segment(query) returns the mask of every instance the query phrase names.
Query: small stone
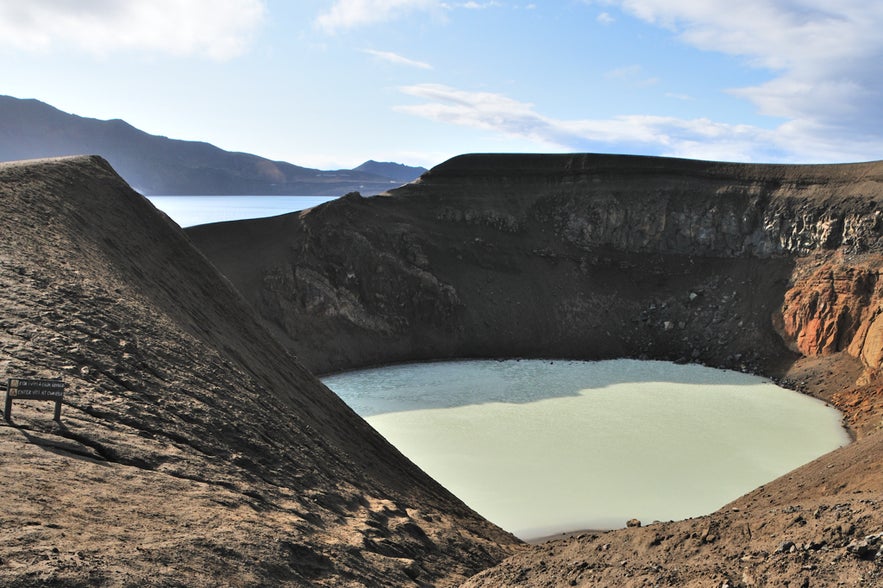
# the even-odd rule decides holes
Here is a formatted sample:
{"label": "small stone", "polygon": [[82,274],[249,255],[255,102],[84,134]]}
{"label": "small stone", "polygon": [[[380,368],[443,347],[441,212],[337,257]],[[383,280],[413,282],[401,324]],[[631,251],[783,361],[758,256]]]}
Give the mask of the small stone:
{"label": "small stone", "polygon": [[634,528],[641,527],[641,521],[636,518],[635,518],[628,520],[626,524],[628,528]]}
{"label": "small stone", "polygon": [[421,569],[417,563],[412,560],[408,565],[403,568],[403,572],[412,580],[417,581],[421,574]]}
{"label": "small stone", "polygon": [[699,538],[702,543],[712,543],[716,540],[716,536],[711,532],[711,527],[706,527],[699,537]]}
{"label": "small stone", "polygon": [[857,557],[864,560],[872,560],[879,556],[883,550],[880,546],[882,535],[869,535],[861,540],[855,540],[849,543],[846,548],[848,552]]}

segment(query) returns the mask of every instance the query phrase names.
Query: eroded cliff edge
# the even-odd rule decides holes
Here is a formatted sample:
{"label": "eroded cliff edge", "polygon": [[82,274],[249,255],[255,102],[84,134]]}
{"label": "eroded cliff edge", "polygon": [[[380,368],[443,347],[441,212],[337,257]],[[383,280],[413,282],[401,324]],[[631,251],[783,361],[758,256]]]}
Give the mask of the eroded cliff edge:
{"label": "eroded cliff edge", "polygon": [[260,220],[195,227],[187,231],[199,248],[232,280],[270,326],[311,369],[322,372],[380,363],[429,358],[497,356],[602,358],[626,356],[692,361],[783,376],[800,357],[843,353],[856,360],[849,369],[867,369],[866,381],[881,367],[883,218],[883,163],[802,166],[733,164],[646,157],[590,155],[488,155],[459,156],[431,170],[416,182],[374,199],[352,195],[303,213]]}

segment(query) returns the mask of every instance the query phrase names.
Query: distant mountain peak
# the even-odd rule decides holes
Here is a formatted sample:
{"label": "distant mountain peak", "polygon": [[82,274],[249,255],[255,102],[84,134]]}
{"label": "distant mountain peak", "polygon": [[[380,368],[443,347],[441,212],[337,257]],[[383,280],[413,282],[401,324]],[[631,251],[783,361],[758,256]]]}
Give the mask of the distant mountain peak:
{"label": "distant mountain peak", "polygon": [[406,183],[412,181],[417,178],[428,170],[422,167],[416,167],[394,162],[380,162],[373,160],[368,160],[352,170],[379,175],[402,183]]}
{"label": "distant mountain peak", "polygon": [[103,156],[128,183],[147,195],[297,195],[334,196],[356,191],[369,195],[383,192],[418,178],[427,169],[388,162],[384,163],[371,160],[352,170],[321,171],[241,152],[228,152],[206,142],[177,140],[143,132],[122,119],[102,120],[69,114],[38,100],[0,96],[0,161],[33,159],[71,155],[93,154]]}

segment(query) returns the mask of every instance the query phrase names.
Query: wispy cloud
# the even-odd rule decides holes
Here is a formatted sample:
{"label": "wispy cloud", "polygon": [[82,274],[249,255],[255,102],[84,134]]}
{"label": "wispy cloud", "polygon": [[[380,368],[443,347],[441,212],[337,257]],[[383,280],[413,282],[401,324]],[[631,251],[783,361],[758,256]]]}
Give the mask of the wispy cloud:
{"label": "wispy cloud", "polygon": [[484,1],[486,2],[469,1],[456,4],[456,6],[468,9],[484,9],[497,7],[501,7],[502,3],[498,1],[494,0]]}
{"label": "wispy cloud", "polygon": [[608,79],[617,80],[641,87],[654,85],[659,82],[659,78],[645,76],[642,66],[635,64],[608,71],[604,76]]}
{"label": "wispy cloud", "polygon": [[404,17],[411,13],[422,12],[444,17],[448,12],[457,9],[478,10],[503,7],[507,5],[499,0],[486,0],[482,1],[470,0],[456,2],[441,0],[335,0],[331,7],[317,17],[315,22],[318,27],[326,32],[331,33],[387,22]]}
{"label": "wispy cloud", "polygon": [[734,89],[730,92],[754,103],[761,113],[789,120],[788,129],[799,128],[828,144],[850,137],[858,144],[866,141],[879,142],[883,137],[883,37],[883,3],[852,0],[825,2],[818,0],[750,0],[734,3],[730,0],[617,0],[624,10],[643,20],[672,30],[686,43],[700,49],[720,52],[742,58],[750,65],[770,70],[772,79],[759,85]]}
{"label": "wispy cloud", "polygon": [[400,88],[403,93],[423,100],[420,104],[398,106],[396,110],[437,122],[479,129],[535,143],[539,149],[572,151],[621,150],[691,158],[736,161],[826,161],[851,159],[870,148],[883,146],[883,141],[872,142],[832,141],[819,134],[817,129],[794,123],[786,123],[773,130],[747,125],[723,123],[700,117],[691,119],[642,115],[626,115],[605,119],[564,120],[546,116],[536,111],[533,104],[518,101],[498,93],[466,91],[439,84],[421,84]]}
{"label": "wispy cloud", "polygon": [[317,26],[327,32],[335,32],[388,21],[401,17],[410,12],[419,11],[436,11],[444,9],[444,3],[439,0],[336,0],[327,11],[319,15],[316,21]]}
{"label": "wispy cloud", "polygon": [[0,44],[21,50],[46,52],[73,48],[100,55],[119,50],[141,50],[178,55],[197,55],[219,60],[231,59],[245,51],[252,35],[264,18],[266,10],[263,0],[153,0],[149,2],[116,2],[109,0],[82,0],[75,2],[52,0],[0,0]]}
{"label": "wispy cloud", "polygon": [[398,65],[402,65],[422,69],[432,69],[432,65],[428,63],[414,60],[408,58],[393,52],[383,51],[368,49],[363,49],[362,52],[373,56],[383,61]]}
{"label": "wispy cloud", "polygon": [[601,12],[596,18],[597,22],[603,25],[610,25],[615,22],[615,18],[607,12]]}

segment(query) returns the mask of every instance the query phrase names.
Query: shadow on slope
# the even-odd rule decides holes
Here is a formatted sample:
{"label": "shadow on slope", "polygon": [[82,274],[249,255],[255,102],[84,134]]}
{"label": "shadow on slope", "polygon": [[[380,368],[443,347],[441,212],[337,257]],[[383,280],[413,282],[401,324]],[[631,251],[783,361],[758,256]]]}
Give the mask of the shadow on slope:
{"label": "shadow on slope", "polygon": [[322,382],[341,397],[359,414],[366,417],[392,412],[456,407],[495,403],[514,404],[527,404],[553,398],[576,397],[586,390],[596,390],[620,384],[659,383],[707,386],[722,385],[749,386],[747,378],[762,384],[765,380],[735,372],[659,361],[619,360],[592,362],[568,360],[468,360],[464,361],[401,364],[323,376]]}

